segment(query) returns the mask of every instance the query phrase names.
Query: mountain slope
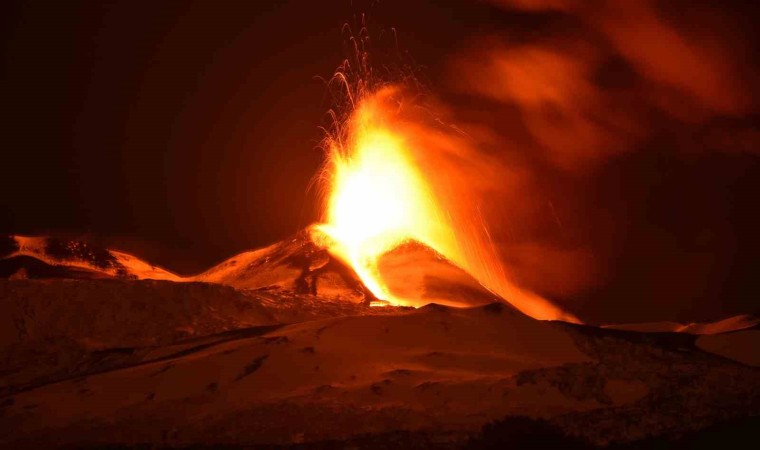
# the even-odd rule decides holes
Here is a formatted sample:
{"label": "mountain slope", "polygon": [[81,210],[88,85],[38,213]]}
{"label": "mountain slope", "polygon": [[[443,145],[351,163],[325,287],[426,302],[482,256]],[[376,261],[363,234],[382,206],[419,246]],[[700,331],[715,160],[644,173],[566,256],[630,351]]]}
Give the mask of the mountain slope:
{"label": "mountain slope", "polygon": [[516,312],[501,303],[461,310],[434,305],[405,313],[382,316],[353,316],[293,324],[259,335],[241,335],[233,339],[221,339],[204,346],[160,360],[43,386],[3,398],[0,445],[13,446],[145,445],[152,446],[289,444],[333,440],[326,448],[341,448],[340,442],[361,435],[375,436],[371,441],[382,443],[383,436],[393,432],[423,433],[430,442],[462,442],[488,422],[506,417],[523,416],[545,419],[565,433],[598,445],[632,442],[648,437],[689,432],[722,420],[760,414],[760,371],[706,354],[693,345],[694,337],[684,334],[652,335],[537,321]]}
{"label": "mountain slope", "polygon": [[460,307],[483,305],[502,300],[499,296],[488,290],[470,275],[430,248],[417,242],[407,242],[385,254],[378,261],[379,272],[391,293],[399,298],[403,298],[407,304],[418,307],[431,303]]}
{"label": "mountain slope", "polygon": [[[240,254],[225,261],[192,279],[198,281],[225,284],[240,289],[263,289],[294,294],[307,294],[330,299],[341,299],[357,302],[377,300],[364,286],[354,271],[339,259],[331,255],[320,242],[319,232],[312,229],[306,229],[292,238],[262,249]],[[380,274],[389,286],[391,292],[416,307],[434,303],[456,306],[471,306],[482,305],[501,300],[498,296],[489,291],[468,274],[428,247],[415,242],[409,242],[383,255],[379,262]]]}
{"label": "mountain slope", "polygon": [[150,264],[135,256],[122,252],[97,247],[82,241],[44,237],[4,236],[0,251],[0,277],[29,278],[61,278],[84,279],[111,278],[168,280],[173,281],[182,281],[181,277],[164,269]]}
{"label": "mountain slope", "polygon": [[605,325],[604,328],[622,330],[644,332],[675,332],[699,335],[708,335],[724,333],[746,329],[754,327],[760,324],[760,316],[751,314],[743,314],[712,322],[692,323],[684,324],[676,322],[656,322],[623,324]]}
{"label": "mountain slope", "polygon": [[108,280],[0,280],[0,393],[13,391],[31,385],[134,362],[134,356],[145,349],[169,345],[185,340],[245,328],[278,323],[275,316],[259,302],[228,287],[196,283],[176,283],[165,281]]}
{"label": "mountain slope", "polygon": [[317,244],[313,238],[311,230],[307,229],[300,232],[291,238],[263,249],[241,253],[192,278],[196,281],[229,285],[239,289],[263,289],[283,291],[295,294],[305,294],[334,299],[341,299],[356,303],[375,300],[374,296],[365,288],[352,269],[334,257],[323,247]]}

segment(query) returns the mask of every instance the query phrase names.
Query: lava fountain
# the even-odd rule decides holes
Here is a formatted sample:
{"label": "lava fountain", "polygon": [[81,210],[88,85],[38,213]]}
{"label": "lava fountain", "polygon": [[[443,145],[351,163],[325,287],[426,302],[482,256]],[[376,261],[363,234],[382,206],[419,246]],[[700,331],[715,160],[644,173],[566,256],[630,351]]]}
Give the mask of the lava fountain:
{"label": "lava fountain", "polygon": [[442,162],[441,154],[451,152],[458,144],[448,135],[411,121],[401,112],[405,107],[403,89],[391,86],[385,86],[355,98],[352,112],[326,140],[327,160],[321,176],[324,199],[322,222],[316,229],[325,235],[329,251],[351,266],[365,285],[377,298],[401,305],[410,305],[409,301],[393,294],[384,281],[378,267],[380,257],[405,242],[414,241],[424,244],[469,273],[485,287],[508,301],[527,314],[540,319],[578,320],[541,297],[515,286],[506,276],[483,219],[473,206],[478,200],[468,190],[468,185],[477,183],[478,173],[463,175],[460,165]]}
{"label": "lava fountain", "polygon": [[384,109],[388,100],[396,91],[392,88],[384,88],[361,101],[349,120],[343,140],[331,139],[326,175],[329,183],[324,222],[320,229],[332,238],[331,250],[351,266],[376,297],[403,305],[405,299],[397,298],[388,290],[378,271],[377,262],[379,257],[406,241],[415,240],[428,246],[451,259],[457,244],[449,219],[436,201],[435,195],[409,150],[405,137],[393,130],[392,121]]}

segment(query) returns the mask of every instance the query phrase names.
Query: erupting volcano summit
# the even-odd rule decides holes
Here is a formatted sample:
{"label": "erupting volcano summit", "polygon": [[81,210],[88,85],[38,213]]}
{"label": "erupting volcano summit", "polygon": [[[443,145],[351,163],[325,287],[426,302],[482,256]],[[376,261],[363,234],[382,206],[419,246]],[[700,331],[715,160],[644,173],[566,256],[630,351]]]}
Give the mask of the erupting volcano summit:
{"label": "erupting volcano summit", "polygon": [[253,2],[139,2],[123,0],[80,4],[13,0],[3,13],[3,114],[0,215],[0,448],[440,449],[664,449],[741,448],[754,443],[760,421],[760,256],[760,163],[757,16],[743,1],[565,0]]}

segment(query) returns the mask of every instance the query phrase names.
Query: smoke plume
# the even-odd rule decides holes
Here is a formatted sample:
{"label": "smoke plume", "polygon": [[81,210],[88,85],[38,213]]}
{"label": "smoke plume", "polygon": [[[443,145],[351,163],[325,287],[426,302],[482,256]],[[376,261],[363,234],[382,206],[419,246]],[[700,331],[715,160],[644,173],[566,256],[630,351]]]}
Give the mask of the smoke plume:
{"label": "smoke plume", "polygon": [[[752,38],[751,20],[708,2],[499,0],[491,2],[509,13],[534,18],[535,27],[494,32],[472,38],[451,56],[443,103],[454,105],[442,117],[463,132],[455,150],[441,153],[455,158],[466,180],[451,180],[452,187],[478,181],[468,192],[483,217],[510,278],[521,286],[558,303],[586,320],[694,320],[712,315],[748,309],[747,293],[760,290],[746,268],[756,257],[757,239],[751,231],[757,224],[751,200],[760,190],[750,175],[757,174],[759,148],[756,43]],[[719,308],[715,298],[730,299]]]}

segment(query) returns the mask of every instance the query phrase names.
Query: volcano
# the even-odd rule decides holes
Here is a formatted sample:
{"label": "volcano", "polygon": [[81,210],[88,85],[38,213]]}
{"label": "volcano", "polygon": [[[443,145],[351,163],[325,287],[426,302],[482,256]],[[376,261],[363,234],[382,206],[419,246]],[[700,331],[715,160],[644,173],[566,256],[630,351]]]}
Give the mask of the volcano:
{"label": "volcano", "polygon": [[0,449],[255,449],[259,450],[730,449],[752,446],[760,426],[760,292],[759,266],[760,125],[760,44],[752,2],[567,0],[399,1],[386,0],[290,1],[53,2],[12,0],[3,4],[3,116],[0,217]]}
{"label": "volcano", "polygon": [[725,424],[744,423],[760,413],[760,362],[757,357],[760,330],[754,317],[742,316],[700,326],[632,325],[601,327],[532,319],[496,295],[443,256],[419,242],[409,241],[380,257],[378,268],[390,290],[416,306],[399,307],[375,298],[349,266],[328,252],[313,227],[269,247],[239,254],[196,276],[182,277],[127,254],[74,241],[8,237],[3,263],[5,280],[0,281],[0,305],[2,309],[0,443],[8,447],[150,446],[157,447],[212,446],[286,448],[378,448],[397,447],[486,448],[508,442],[542,442],[574,448],[639,445],[648,442],[686,442]]}
{"label": "volcano", "polygon": [[[364,285],[353,269],[329,252],[319,231],[310,227],[283,241],[264,248],[238,254],[197,275],[183,277],[123,252],[97,247],[82,241],[39,237],[7,236],[6,253],[0,260],[0,276],[13,279],[81,279],[161,280],[180,282],[199,282],[231,286],[235,289],[294,296],[313,296],[324,300],[366,304],[387,305],[384,301],[376,298]],[[383,255],[379,270],[394,294],[402,296],[415,306],[436,303],[453,306],[476,306],[503,300],[482,286],[470,275],[427,246],[412,240]]]}

